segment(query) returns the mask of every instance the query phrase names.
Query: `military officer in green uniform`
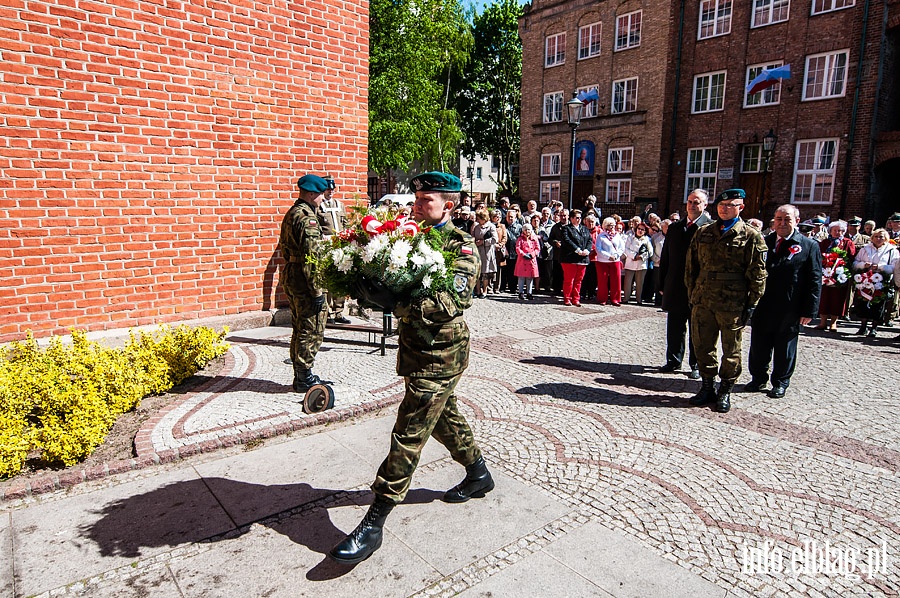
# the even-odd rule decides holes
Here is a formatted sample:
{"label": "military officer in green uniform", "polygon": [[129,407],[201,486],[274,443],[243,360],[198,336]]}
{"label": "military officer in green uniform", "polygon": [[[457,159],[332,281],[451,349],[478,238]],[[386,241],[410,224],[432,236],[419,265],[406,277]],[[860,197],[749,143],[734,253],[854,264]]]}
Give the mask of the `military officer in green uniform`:
{"label": "military officer in green uniform", "polygon": [[[327,174],[324,178],[328,186],[324,194],[324,199],[318,207],[317,214],[323,227],[323,232],[326,237],[340,233],[346,226],[346,214],[342,202],[333,196],[336,186],[334,178]],[[326,323],[350,324],[351,320],[344,316],[346,297],[335,297],[332,293],[327,292],[328,317]]]}
{"label": "military officer in green uniform", "polygon": [[[691,241],[684,273],[691,311],[691,331],[702,381],[701,391],[689,400],[694,405],[714,403],[718,412],[727,413],[731,407],[730,394],[741,371],[741,343],[743,330],[765,290],[766,271],[765,267],[767,247],[760,233],[742,221],[739,215],[744,206],[745,192],[741,189],[730,189],[719,195],[716,206],[718,219],[700,228]],[[720,336],[723,354],[721,366],[717,362],[717,347]],[[717,372],[720,379],[718,391],[714,388]]]}
{"label": "military officer in green uniform", "polygon": [[459,201],[460,181],[455,175],[439,172],[428,172],[413,178],[410,184],[416,195],[412,216],[416,221],[440,229],[444,239],[443,250],[456,256],[452,269],[455,292],[443,291],[434,296],[407,303],[393,297],[389,291],[364,282],[359,290],[361,298],[394,313],[399,318],[397,371],[405,380],[405,392],[392,433],[389,453],[379,469],[372,488],[376,498],[367,514],[355,530],[330,552],[332,559],[344,563],[359,563],[381,546],[383,523],[393,507],[404,500],[425,443],[431,435],[448,449],[453,459],[466,468],[466,475],[462,482],[445,493],[443,501],[454,503],[482,497],[495,486],[469,425],[458,409],[455,389],[468,364],[470,337],[462,312],[472,305],[474,288],[481,269],[479,254],[473,237],[452,225],[451,216]]}
{"label": "military officer in green uniform", "polygon": [[280,248],[286,263],[281,277],[282,285],[289,300],[292,320],[292,333],[290,349],[290,357],[293,365],[294,375],[292,387],[295,392],[305,392],[312,386],[321,382],[318,376],[312,374],[314,359],[323,341],[326,315],[323,309],[325,302],[324,290],[316,287],[314,280],[315,273],[313,264],[307,263],[307,256],[314,255],[322,238],[322,228],[316,214],[316,209],[323,199],[323,193],[327,188],[327,182],[319,176],[308,174],[298,179],[299,197],[283,219],[280,232]]}

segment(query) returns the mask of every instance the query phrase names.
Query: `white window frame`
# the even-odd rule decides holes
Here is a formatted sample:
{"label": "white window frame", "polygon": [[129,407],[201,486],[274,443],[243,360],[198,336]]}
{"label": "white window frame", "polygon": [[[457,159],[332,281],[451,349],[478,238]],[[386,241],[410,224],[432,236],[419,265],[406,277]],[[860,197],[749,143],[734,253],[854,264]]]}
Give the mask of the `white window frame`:
{"label": "white window frame", "polygon": [[639,47],[641,42],[642,24],[642,10],[632,12],[621,15],[616,18],[616,26],[614,51],[621,51],[633,48]]}
{"label": "white window frame", "polygon": [[[548,68],[561,65],[565,63],[566,53],[566,33],[562,32],[557,34],[549,35],[545,39],[545,68]],[[551,42],[554,50],[551,55]]]}
{"label": "white window frame", "polygon": [[[695,114],[720,111],[724,110],[724,103],[727,80],[727,71],[719,71],[704,73],[694,77],[693,93],[691,109],[691,113]],[[713,97],[713,91],[720,91],[717,96]],[[698,110],[698,101],[704,103]],[[721,84],[718,83],[720,77]]]}
{"label": "white window frame", "polygon": [[[543,112],[543,122],[546,123],[562,122],[563,118],[563,91],[544,93]],[[548,101],[553,102],[553,115],[548,114]]]}
{"label": "white window frame", "polygon": [[607,174],[616,174],[631,173],[633,170],[633,146],[627,147],[611,148],[608,150],[607,169]]}
{"label": "white window frame", "polygon": [[[595,57],[599,55],[601,51],[602,22],[595,22],[579,28],[578,43],[578,60],[583,60]],[[585,46],[585,35],[587,35],[587,43]]]}
{"label": "white window frame", "polygon": [[[715,197],[715,189],[717,181],[719,150],[719,146],[703,147],[689,148],[687,152],[684,202],[692,190],[699,188],[704,189],[708,194],[710,198]],[[700,170],[692,172],[691,165],[691,160],[692,152],[700,152],[699,160]],[[714,154],[715,158],[711,170],[708,167],[710,156]]]}
{"label": "white window frame", "polygon": [[606,203],[631,203],[632,181],[629,177],[622,179],[607,179],[606,184]]}
{"label": "white window frame", "polygon": [[[825,138],[823,139],[803,139],[797,141],[794,165],[794,171],[791,195],[791,203],[802,205],[827,205],[833,202],[839,147],[839,138]],[[800,170],[801,149],[812,144],[813,155],[813,167]],[[809,200],[798,200],[798,182],[800,177],[811,176],[809,188]],[[821,199],[813,199],[817,186],[824,189],[827,184],[828,192],[827,200]],[[830,167],[823,167],[822,161],[827,154],[822,153],[827,149],[828,144],[833,144],[830,156]],[[819,181],[829,181],[824,184]]]}
{"label": "white window frame", "polygon": [[[621,114],[637,111],[638,85],[638,77],[633,77],[613,81],[611,99],[610,105],[612,114]],[[617,105],[617,86],[621,87],[621,105]],[[628,103],[629,93],[632,95],[632,106],[629,110]],[[629,91],[629,88],[633,82],[633,88]]]}
{"label": "white window frame", "polygon": [[542,181],[540,184],[540,201],[541,205],[547,205],[552,201],[559,201],[560,191],[560,181]]}
{"label": "white window frame", "polygon": [[[780,104],[780,94],[782,82],[780,80],[773,86],[751,95],[746,92],[747,87],[754,78],[763,70],[770,70],[778,67],[783,66],[783,61],[772,63],[761,63],[747,66],[744,90],[744,108],[753,108],[765,106],[776,105]],[[751,103],[753,98],[757,98],[760,100],[756,103]],[[754,69],[760,69],[756,72],[753,72]]]}
{"label": "white window frame", "polygon": [[[726,35],[730,33],[733,14],[733,0],[700,0],[698,30],[698,40],[707,39],[714,37]],[[704,35],[704,27],[706,27],[707,31]]]}
{"label": "white window frame", "polygon": [[[811,15],[823,14],[855,6],[855,0],[814,0],[811,4]],[[820,8],[816,9],[818,5]]]}
{"label": "white window frame", "polygon": [[[756,28],[783,22],[789,20],[790,6],[790,0],[753,0],[753,4],[751,10],[751,28]],[[760,17],[765,14],[765,19]]]}
{"label": "white window frame", "polygon": [[[849,68],[849,48],[837,51],[808,55],[805,62],[802,101],[811,101],[843,97],[846,93]],[[818,64],[819,59],[824,59],[824,66],[821,70],[824,79],[821,83],[822,95],[809,95],[809,88],[818,84],[817,82],[810,83],[810,63],[815,60]],[[840,84],[841,88],[839,93],[824,93],[833,88],[836,81],[836,72],[835,65],[843,55],[843,63],[840,68],[841,74]]]}
{"label": "white window frame", "polygon": [[[582,119],[587,118],[598,117],[598,107],[599,99],[585,104],[584,104],[582,112]],[[598,91],[598,97],[599,95],[599,89],[598,85],[588,85],[590,86],[581,87],[576,90],[576,92],[588,92],[593,89]]]}
{"label": "white window frame", "polygon": [[561,153],[550,153],[541,155],[541,162],[540,175],[541,177],[550,176],[560,176],[561,172]]}
{"label": "white window frame", "polygon": [[[762,173],[765,167],[768,166],[767,171],[772,173],[772,161],[770,158],[767,162],[763,149],[763,144],[759,143],[747,144],[742,146],[740,173]],[[750,167],[747,167],[749,161]]]}

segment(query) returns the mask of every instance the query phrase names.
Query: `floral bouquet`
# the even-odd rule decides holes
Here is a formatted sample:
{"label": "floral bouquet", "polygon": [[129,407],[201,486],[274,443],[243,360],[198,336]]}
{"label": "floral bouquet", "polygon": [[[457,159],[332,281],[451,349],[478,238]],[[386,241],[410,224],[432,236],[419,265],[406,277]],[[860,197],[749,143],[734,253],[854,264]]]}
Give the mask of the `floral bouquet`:
{"label": "floral bouquet", "polygon": [[886,286],[888,281],[883,274],[873,268],[868,270],[855,274],[853,278],[855,285],[855,292],[860,299],[867,302],[871,305],[877,305],[883,302],[889,298],[889,287]]}
{"label": "floral bouquet", "polygon": [[823,285],[836,287],[844,285],[848,283],[851,275],[846,263],[847,255],[846,251],[834,248],[823,254],[822,260],[823,272]]}
{"label": "floral bouquet", "polygon": [[429,227],[422,228],[395,208],[383,207],[367,211],[363,210],[350,213],[350,227],[325,240],[318,256],[308,258],[316,264],[317,281],[335,296],[350,296],[359,299],[358,284],[363,277],[389,290],[399,302],[408,303],[416,299],[433,295],[440,291],[453,291],[453,254],[442,251],[444,240],[442,230]]}

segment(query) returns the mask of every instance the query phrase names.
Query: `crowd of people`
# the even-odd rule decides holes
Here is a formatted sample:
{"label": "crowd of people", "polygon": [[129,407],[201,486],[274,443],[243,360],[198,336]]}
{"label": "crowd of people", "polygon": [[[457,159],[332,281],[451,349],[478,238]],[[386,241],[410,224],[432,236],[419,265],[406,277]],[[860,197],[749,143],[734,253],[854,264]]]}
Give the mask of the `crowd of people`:
{"label": "crowd of people", "polygon": [[[467,197],[454,215],[454,224],[474,236],[482,262],[482,276],[476,289],[476,299],[507,292],[526,302],[541,293],[560,298],[564,306],[579,306],[584,302],[618,306],[624,303],[662,307],[667,312],[683,310],[678,306],[665,305],[665,248],[672,224],[682,222],[675,234],[679,253],[685,252],[684,222],[677,211],[664,219],[652,211],[652,204],[629,220],[614,214],[603,218],[594,196],[590,196],[580,209],[567,210],[559,201],[539,209],[535,201],[527,202],[525,209],[503,197],[492,207],[480,202],[473,207]],[[838,331],[837,323],[854,317],[861,323],[856,333],[875,336],[879,326],[890,326],[898,316],[894,288],[900,279],[892,277],[900,254],[900,212],[891,216],[881,229],[874,220],[851,219],[830,221],[824,213],[796,224],[798,233],[818,243],[828,274],[833,257],[840,254],[848,272],[843,282],[825,276],[816,330]],[[881,275],[876,301],[861,298],[854,275],[866,272]],[[774,233],[774,218],[766,228],[758,218],[747,218],[746,223],[764,236]],[[700,218],[696,228],[714,219],[705,210],[688,221]],[[674,260],[679,272],[683,270],[683,259]]]}

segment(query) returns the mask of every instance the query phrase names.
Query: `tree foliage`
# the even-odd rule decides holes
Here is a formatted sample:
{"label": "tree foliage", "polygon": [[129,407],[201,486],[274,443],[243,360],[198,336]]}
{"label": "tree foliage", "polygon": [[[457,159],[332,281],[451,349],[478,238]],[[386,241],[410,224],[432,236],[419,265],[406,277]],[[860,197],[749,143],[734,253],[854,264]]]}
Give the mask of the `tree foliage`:
{"label": "tree foliage", "polygon": [[404,168],[415,159],[442,165],[454,156],[462,136],[455,109],[450,103],[449,84],[454,70],[459,71],[465,63],[472,44],[470,29],[458,0],[372,0],[370,6],[369,156],[369,167],[376,172],[383,173],[392,168]]}
{"label": "tree foliage", "polygon": [[511,165],[517,160],[520,144],[521,77],[522,73],[522,45],[518,33],[518,22],[523,10],[517,0],[496,0],[473,19],[473,49],[466,67],[458,96],[457,105],[465,138],[462,144],[463,155],[493,155],[501,160],[501,187],[511,189]]}

